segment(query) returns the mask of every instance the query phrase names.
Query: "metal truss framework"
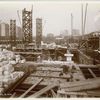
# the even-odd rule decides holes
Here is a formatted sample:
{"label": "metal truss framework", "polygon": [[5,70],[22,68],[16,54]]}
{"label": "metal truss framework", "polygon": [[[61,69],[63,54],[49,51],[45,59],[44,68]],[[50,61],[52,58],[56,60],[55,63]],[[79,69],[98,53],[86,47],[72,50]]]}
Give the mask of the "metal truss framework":
{"label": "metal truss framework", "polygon": [[22,30],[24,37],[24,41],[25,43],[29,43],[32,42],[32,11],[26,11],[25,7],[24,10],[22,12]]}
{"label": "metal truss framework", "polygon": [[15,45],[16,43],[16,20],[10,20],[10,40],[12,45]]}

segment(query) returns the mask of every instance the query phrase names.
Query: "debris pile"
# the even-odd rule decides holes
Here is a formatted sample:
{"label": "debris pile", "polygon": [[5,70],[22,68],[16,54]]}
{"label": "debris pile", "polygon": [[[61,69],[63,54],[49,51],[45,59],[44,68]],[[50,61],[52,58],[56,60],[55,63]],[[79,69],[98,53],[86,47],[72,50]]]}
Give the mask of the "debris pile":
{"label": "debris pile", "polygon": [[10,84],[15,82],[17,80],[24,75],[24,72],[22,71],[15,71],[14,69],[14,65],[18,64],[19,63],[24,63],[25,61],[25,59],[21,59],[20,55],[16,55],[12,52],[5,49],[2,50],[0,47],[0,92],[4,91],[3,90],[3,89],[8,88]]}

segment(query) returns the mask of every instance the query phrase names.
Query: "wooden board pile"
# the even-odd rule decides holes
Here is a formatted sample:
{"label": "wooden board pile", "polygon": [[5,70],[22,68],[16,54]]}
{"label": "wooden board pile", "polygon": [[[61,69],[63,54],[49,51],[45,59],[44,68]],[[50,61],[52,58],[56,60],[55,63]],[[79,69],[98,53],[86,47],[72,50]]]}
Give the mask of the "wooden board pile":
{"label": "wooden board pile", "polygon": [[60,84],[60,88],[57,92],[58,96],[60,97],[64,96],[64,97],[68,96],[72,97],[70,96],[77,96],[75,97],[79,96],[84,97],[90,97],[88,96],[93,97],[91,96],[96,97],[94,96],[100,97],[100,94],[97,94],[100,92],[96,93],[98,92],[95,92],[95,90],[99,90],[100,86],[100,78],[92,78],[94,79],[89,79],[81,81],[72,82],[68,82],[62,83]]}

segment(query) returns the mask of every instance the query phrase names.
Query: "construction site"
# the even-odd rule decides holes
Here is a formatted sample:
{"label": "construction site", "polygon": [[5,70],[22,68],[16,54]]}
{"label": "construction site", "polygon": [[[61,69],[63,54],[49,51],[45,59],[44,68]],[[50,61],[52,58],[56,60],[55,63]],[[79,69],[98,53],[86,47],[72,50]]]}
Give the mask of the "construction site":
{"label": "construction site", "polygon": [[[9,29],[10,31],[9,36],[5,37],[0,36],[0,90],[0,98],[44,98],[61,98],[59,97],[67,98],[92,97],[90,98],[96,97],[100,97],[100,32],[98,31],[87,34],[84,34],[86,19],[86,12],[85,10],[85,17],[83,21],[84,24],[81,24],[84,26],[82,35],[77,38],[78,42],[74,42],[76,41],[74,37],[69,35],[68,40],[64,41],[63,45],[51,44],[45,45],[45,43],[43,43],[42,24],[42,18],[37,18],[36,21],[36,34],[35,41],[33,41],[33,35],[32,31],[33,23],[33,6],[32,8],[29,12],[26,7],[21,11],[22,15],[21,19],[18,10],[17,12],[20,24],[22,25],[21,29],[22,38],[20,39],[19,40],[16,36],[16,19],[10,19]],[[71,30],[73,27],[73,18],[71,13]],[[88,5],[86,4],[86,11],[87,9]],[[1,30],[1,25],[0,28]]]}

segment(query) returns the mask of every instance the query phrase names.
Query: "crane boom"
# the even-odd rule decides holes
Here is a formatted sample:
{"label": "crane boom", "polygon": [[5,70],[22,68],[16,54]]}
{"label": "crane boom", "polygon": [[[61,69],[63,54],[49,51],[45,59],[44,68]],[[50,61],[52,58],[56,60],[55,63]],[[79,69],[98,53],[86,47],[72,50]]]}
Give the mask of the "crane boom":
{"label": "crane boom", "polygon": [[17,9],[17,13],[20,25],[22,25],[21,22],[20,16],[19,15],[19,11]]}
{"label": "crane boom", "polygon": [[84,23],[83,30],[84,32],[83,33],[85,34],[85,30],[86,22],[87,14],[87,10],[88,4],[86,4],[85,11]]}

